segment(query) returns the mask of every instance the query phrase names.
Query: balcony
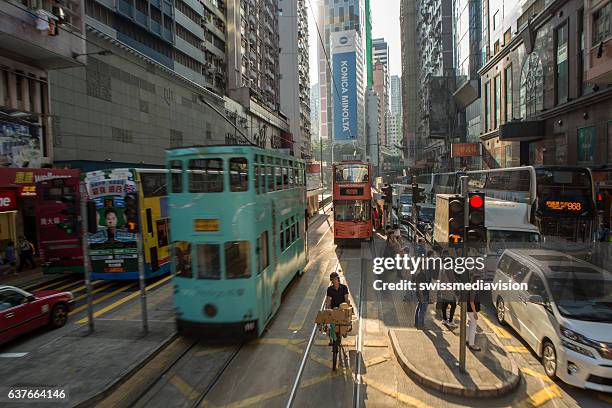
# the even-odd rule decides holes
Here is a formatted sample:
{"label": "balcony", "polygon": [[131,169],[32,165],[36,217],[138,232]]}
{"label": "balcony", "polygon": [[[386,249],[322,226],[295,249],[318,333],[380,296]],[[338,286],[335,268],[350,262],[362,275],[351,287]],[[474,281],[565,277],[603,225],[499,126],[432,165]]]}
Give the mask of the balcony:
{"label": "balcony", "polygon": [[[4,50],[15,59],[43,69],[51,69],[82,66],[84,61],[73,58],[73,54],[82,54],[86,52],[86,45],[84,39],[84,12],[82,0],[72,0],[65,2],[69,4],[63,10],[65,15],[64,22],[60,24],[56,31],[52,29],[58,24],[58,18],[51,12],[54,2],[47,0],[42,0],[43,10],[38,10],[49,22],[50,29],[46,28],[44,21],[36,17],[37,10],[29,9],[21,3],[15,2],[0,1],[0,53],[5,54]],[[42,23],[37,26],[37,22]]]}

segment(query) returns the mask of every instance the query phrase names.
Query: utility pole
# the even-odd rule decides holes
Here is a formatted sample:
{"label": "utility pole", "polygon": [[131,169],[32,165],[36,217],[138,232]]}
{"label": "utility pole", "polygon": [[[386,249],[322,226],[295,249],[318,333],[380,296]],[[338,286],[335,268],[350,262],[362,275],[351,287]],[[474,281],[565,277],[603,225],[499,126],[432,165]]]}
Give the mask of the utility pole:
{"label": "utility pole", "polygon": [[[139,282],[141,302],[142,326],[144,334],[148,333],[147,299],[145,283],[145,269],[143,251],[143,233],[144,229],[142,226],[142,220],[140,215],[140,211],[137,211],[138,227],[136,230],[136,236],[138,259],[138,264]],[[141,181],[137,180],[137,191],[142,191]]]}
{"label": "utility pole", "polygon": [[89,222],[95,222],[95,220],[89,220],[87,210],[87,201],[88,197],[87,192],[87,186],[85,182],[82,182],[80,196],[81,218],[82,247],[83,249],[83,263],[85,279],[85,283],[87,294],[87,311],[89,331],[90,335],[94,332],[93,303],[92,288],[88,244],[89,246],[88,234],[89,236]]}
{"label": "utility pole", "polygon": [[[461,299],[460,307],[461,305],[460,316],[459,363],[460,372],[466,373],[466,331],[467,309],[467,294],[465,290],[461,294],[460,301]],[[468,176],[460,176],[461,195],[465,203],[464,212],[464,231],[467,231],[469,224],[468,183]],[[462,247],[462,255],[463,257],[467,256],[467,238],[465,232]],[[467,271],[463,273],[468,273]]]}

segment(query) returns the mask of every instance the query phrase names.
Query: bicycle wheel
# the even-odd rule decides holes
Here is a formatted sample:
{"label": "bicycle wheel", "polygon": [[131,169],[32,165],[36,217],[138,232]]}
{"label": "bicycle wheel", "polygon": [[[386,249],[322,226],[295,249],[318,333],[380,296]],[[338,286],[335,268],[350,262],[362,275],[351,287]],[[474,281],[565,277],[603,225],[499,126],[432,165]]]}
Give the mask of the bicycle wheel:
{"label": "bicycle wheel", "polygon": [[337,359],[339,347],[339,343],[337,338],[334,342],[333,340],[332,349],[333,356],[332,361],[332,370],[335,371],[336,371],[337,365]]}

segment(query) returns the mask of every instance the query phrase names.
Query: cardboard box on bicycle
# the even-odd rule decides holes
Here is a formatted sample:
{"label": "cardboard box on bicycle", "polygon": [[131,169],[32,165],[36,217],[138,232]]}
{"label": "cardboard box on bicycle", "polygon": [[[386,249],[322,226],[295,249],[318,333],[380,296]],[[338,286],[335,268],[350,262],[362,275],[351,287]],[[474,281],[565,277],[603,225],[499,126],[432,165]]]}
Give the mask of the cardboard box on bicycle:
{"label": "cardboard box on bicycle", "polygon": [[332,310],[328,309],[319,311],[315,319],[315,324],[332,324],[330,323],[341,325],[352,325],[352,308],[348,308],[346,309],[334,309]]}

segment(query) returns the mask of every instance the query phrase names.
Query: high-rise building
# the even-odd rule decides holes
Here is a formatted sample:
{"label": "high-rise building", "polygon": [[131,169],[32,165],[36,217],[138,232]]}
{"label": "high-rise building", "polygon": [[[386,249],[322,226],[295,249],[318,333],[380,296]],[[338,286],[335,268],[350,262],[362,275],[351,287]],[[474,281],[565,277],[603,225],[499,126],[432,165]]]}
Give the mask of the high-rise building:
{"label": "high-rise building", "polygon": [[310,95],[310,112],[312,135],[313,141],[320,138],[319,130],[320,126],[320,88],[318,83],[311,86]]}
{"label": "high-rise building", "polygon": [[372,40],[372,56],[373,64],[381,63],[385,65],[388,71],[389,65],[389,48],[387,42],[382,38],[377,38]]}
{"label": "high-rise building", "polygon": [[380,104],[378,95],[370,86],[366,90],[366,126],[367,156],[374,167],[375,174],[379,175],[379,153],[380,149],[379,142],[379,132],[380,128],[379,119],[379,104]]}
{"label": "high-rise building", "polygon": [[[349,0],[345,2],[340,2],[333,0],[318,0],[318,25],[321,30],[324,44],[318,43],[318,65],[320,92],[320,103],[321,119],[320,134],[322,138],[334,137],[333,131],[334,127],[334,111],[333,102],[334,94],[339,94],[341,85],[332,79],[332,73],[329,69],[333,62],[327,60],[327,56],[332,57],[332,33],[345,32],[354,32],[354,36],[351,34],[347,35],[354,38],[354,47],[356,56],[355,67],[356,73],[357,121],[356,143],[360,150],[364,150],[365,140],[365,90],[367,79],[366,48],[366,14],[365,0]],[[334,152],[338,151],[334,147]]]}
{"label": "high-rise building", "polygon": [[377,93],[379,100],[379,120],[378,118],[379,128],[378,134],[379,140],[379,144],[382,146],[388,146],[387,134],[388,102],[389,95],[388,94],[388,72],[386,66],[381,62],[379,62],[374,65],[374,72],[373,70],[374,77],[372,89]]}
{"label": "high-rise building", "polygon": [[292,1],[278,0],[279,10],[278,15],[280,38],[280,97],[281,111],[288,117],[293,141],[293,149],[297,157],[308,157],[312,154],[311,137],[310,86],[308,52],[308,24],[306,0],[296,0]]}
{"label": "high-rise building", "polygon": [[402,99],[401,78],[395,74],[390,77],[390,110],[387,125],[387,137],[389,141],[388,146],[391,150],[393,154],[397,156],[400,155],[400,151],[396,146],[401,146],[402,118]]}
{"label": "high-rise building", "polygon": [[[21,167],[38,167],[52,163],[55,133],[50,114],[49,81],[49,73],[56,68],[82,67],[86,45],[84,39],[85,25],[82,17],[84,2],[76,0],[63,6],[52,0],[38,1],[0,1],[0,166]],[[57,24],[60,14],[65,15],[61,22]]]}
{"label": "high-rise building", "polygon": [[401,55],[401,59],[402,73],[401,77],[402,101],[402,130],[403,138],[401,142],[404,152],[404,157],[408,166],[413,167],[415,164],[417,149],[416,131],[417,127],[417,69],[416,10],[416,0],[401,0],[400,5]]}
{"label": "high-rise building", "polygon": [[370,0],[365,0],[365,21],[366,27],[365,26],[366,37],[366,55],[367,77],[367,87],[371,86],[373,82],[373,71],[372,48],[372,30],[371,11]]}

